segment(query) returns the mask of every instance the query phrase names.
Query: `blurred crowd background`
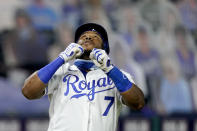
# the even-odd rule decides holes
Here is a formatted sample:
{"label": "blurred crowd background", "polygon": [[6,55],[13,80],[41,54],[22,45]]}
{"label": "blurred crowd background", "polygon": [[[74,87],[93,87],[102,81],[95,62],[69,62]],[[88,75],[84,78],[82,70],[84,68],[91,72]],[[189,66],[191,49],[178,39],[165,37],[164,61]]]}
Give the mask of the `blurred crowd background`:
{"label": "blurred crowd background", "polygon": [[191,114],[197,112],[197,54],[197,0],[5,0],[1,0],[0,5],[0,99],[0,116],[33,116],[48,115],[49,102],[46,95],[42,99],[30,101],[24,98],[21,93],[21,89],[24,81],[31,73],[39,69],[57,57],[59,53],[65,49],[69,43],[74,42],[74,32],[79,25],[89,22],[94,22],[103,25],[107,30],[109,38],[110,48],[110,57],[114,64],[128,72],[132,75],[136,83],[143,90],[146,100],[146,105],[144,109],[139,112],[124,108],[121,115],[126,116],[134,114],[140,114],[144,116],[149,116],[157,114],[162,115],[169,115],[178,113]]}

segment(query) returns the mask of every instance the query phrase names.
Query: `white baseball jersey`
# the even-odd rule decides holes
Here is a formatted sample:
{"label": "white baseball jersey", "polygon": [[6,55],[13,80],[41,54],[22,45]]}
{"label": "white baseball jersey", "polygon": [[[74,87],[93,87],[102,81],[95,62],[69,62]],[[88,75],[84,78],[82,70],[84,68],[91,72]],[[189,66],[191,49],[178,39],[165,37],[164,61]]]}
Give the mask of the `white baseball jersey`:
{"label": "white baseball jersey", "polygon": [[[83,74],[75,65],[70,66],[68,63],[61,66],[58,70],[53,76],[51,80],[49,81],[46,94],[48,94],[50,102],[49,115],[50,119],[48,131],[116,131],[119,114],[122,104],[121,97],[119,92],[116,88],[112,80],[100,69],[93,69],[87,73],[86,78]],[[128,77],[131,82],[133,82],[131,76],[124,72],[124,74]]]}

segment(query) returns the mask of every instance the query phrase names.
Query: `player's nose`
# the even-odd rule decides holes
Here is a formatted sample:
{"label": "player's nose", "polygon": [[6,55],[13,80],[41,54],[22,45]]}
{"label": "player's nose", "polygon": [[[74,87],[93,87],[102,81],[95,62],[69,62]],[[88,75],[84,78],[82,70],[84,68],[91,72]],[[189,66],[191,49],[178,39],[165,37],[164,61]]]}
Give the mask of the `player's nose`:
{"label": "player's nose", "polygon": [[92,37],[89,36],[84,39],[88,40],[92,40]]}

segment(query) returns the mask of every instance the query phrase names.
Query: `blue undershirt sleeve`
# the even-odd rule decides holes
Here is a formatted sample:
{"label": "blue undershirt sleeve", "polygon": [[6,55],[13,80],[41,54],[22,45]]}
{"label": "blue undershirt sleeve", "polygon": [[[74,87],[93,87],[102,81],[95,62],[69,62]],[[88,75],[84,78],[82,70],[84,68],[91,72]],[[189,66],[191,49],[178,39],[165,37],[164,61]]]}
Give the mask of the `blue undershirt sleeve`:
{"label": "blue undershirt sleeve", "polygon": [[120,92],[124,92],[130,89],[131,88],[133,83],[130,81],[129,80],[126,75],[123,74],[118,68],[114,66],[112,70],[107,73],[107,74],[113,81],[115,85]]}
{"label": "blue undershirt sleeve", "polygon": [[63,64],[64,64],[64,60],[60,57],[57,58],[53,61],[39,70],[38,72],[38,76],[43,83],[47,84],[48,82],[52,77],[59,67]]}

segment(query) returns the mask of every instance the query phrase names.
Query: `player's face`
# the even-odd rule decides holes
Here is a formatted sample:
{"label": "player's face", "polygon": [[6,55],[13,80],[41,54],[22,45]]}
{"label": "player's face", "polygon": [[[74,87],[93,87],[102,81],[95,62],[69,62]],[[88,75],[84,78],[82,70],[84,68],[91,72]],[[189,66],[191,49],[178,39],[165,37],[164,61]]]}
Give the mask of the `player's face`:
{"label": "player's face", "polygon": [[88,31],[84,33],[80,36],[78,43],[79,44],[84,48],[84,50],[90,51],[94,48],[97,48],[102,49],[103,42],[102,39],[98,33],[93,31]]}

